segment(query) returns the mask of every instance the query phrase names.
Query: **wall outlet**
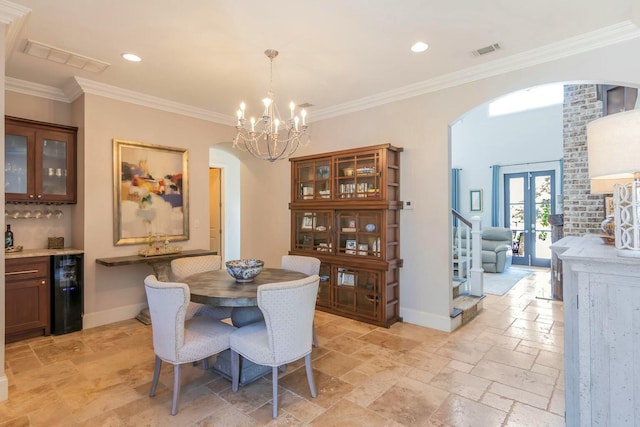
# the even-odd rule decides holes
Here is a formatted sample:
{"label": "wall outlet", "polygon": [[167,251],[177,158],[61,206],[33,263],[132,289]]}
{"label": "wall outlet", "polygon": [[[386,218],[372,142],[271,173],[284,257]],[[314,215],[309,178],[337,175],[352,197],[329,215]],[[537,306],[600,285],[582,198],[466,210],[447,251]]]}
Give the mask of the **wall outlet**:
{"label": "wall outlet", "polygon": [[404,203],[403,209],[408,210],[413,210],[414,208],[414,203],[411,201],[406,201],[402,202]]}

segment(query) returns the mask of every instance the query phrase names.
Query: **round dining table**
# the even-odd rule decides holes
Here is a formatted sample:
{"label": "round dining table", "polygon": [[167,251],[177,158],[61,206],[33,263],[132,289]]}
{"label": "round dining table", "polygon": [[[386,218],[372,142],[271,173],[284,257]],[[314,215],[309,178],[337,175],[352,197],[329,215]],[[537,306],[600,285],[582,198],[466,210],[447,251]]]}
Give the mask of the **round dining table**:
{"label": "round dining table", "polygon": [[307,277],[305,273],[277,268],[263,268],[262,272],[250,282],[242,283],[238,282],[224,270],[209,271],[189,276],[181,281],[190,286],[191,301],[214,306],[237,307],[257,307],[257,286],[273,283],[297,280]]}
{"label": "round dining table", "polygon": [[[189,286],[191,295],[191,301],[214,306],[233,307],[231,321],[234,326],[240,327],[263,319],[263,315],[257,305],[257,292],[258,286],[273,283],[297,280],[307,277],[304,273],[276,268],[264,268],[260,274],[251,282],[243,283],[238,282],[224,270],[207,271],[189,276],[181,281]],[[240,385],[246,385],[271,372],[271,367],[258,365],[241,357],[240,370]],[[219,354],[213,366],[214,370],[228,379],[231,379],[230,351],[226,350]]]}

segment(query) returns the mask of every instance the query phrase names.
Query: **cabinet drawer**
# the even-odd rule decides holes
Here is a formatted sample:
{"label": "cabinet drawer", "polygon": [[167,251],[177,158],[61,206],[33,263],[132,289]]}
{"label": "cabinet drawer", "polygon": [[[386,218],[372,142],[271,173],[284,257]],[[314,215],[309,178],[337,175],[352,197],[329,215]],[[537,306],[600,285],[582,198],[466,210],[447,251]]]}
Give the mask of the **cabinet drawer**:
{"label": "cabinet drawer", "polygon": [[49,257],[35,257],[12,259],[5,260],[5,282],[29,279],[40,278],[48,279],[49,270]]}

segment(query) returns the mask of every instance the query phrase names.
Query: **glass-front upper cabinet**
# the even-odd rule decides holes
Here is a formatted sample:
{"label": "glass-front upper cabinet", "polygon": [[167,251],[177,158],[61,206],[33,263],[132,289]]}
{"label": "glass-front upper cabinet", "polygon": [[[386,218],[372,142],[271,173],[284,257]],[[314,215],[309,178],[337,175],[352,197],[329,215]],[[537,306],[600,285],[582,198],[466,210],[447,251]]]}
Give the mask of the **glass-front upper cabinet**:
{"label": "glass-front upper cabinet", "polygon": [[10,202],[76,203],[76,128],[7,117],[5,121],[5,201]]}
{"label": "glass-front upper cabinet", "polygon": [[320,199],[331,199],[331,162],[329,157],[324,159],[316,159],[297,163],[294,169],[296,186],[294,186],[294,192],[292,199],[293,201]]}
{"label": "glass-front upper cabinet", "polygon": [[335,168],[336,173],[335,186],[335,192],[336,198],[342,199],[349,198],[381,198],[381,150],[369,151],[349,156],[343,156],[335,158]]}
{"label": "glass-front upper cabinet", "polygon": [[[34,186],[33,179],[29,179],[28,168],[28,159],[34,159],[34,140],[25,134],[18,134],[18,132],[13,132],[14,134],[7,133],[5,137],[5,193],[21,194],[26,195],[34,192]],[[5,131],[9,132],[9,128]]]}

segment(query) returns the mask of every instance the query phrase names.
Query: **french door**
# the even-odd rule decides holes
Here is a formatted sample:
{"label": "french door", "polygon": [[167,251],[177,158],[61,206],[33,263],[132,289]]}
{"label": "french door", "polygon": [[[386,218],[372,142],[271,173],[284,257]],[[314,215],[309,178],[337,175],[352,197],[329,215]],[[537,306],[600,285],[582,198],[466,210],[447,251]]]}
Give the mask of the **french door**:
{"label": "french door", "polygon": [[513,234],[512,244],[513,254],[513,264],[546,267],[550,267],[551,253],[550,249],[551,241],[551,227],[548,221],[549,215],[554,214],[555,186],[555,170],[545,171],[528,172],[504,174],[505,206],[505,224],[509,224]]}

